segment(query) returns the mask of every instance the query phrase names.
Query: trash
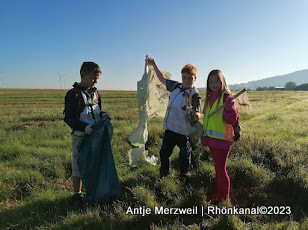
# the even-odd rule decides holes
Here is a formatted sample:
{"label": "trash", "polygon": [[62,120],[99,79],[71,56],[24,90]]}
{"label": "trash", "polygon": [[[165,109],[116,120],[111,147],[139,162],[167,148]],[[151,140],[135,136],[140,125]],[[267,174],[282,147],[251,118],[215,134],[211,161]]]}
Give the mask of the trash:
{"label": "trash", "polygon": [[185,117],[187,134],[192,150],[192,157],[195,159],[200,159],[201,157],[204,153],[203,136],[203,126],[199,121],[197,117],[195,112],[192,107],[192,96],[190,91],[190,94],[185,94],[186,108],[186,112]]}
{"label": "trash", "polygon": [[121,198],[121,193],[116,168],[114,163],[112,151],[110,142],[113,134],[113,128],[110,122],[111,118],[108,116],[103,116],[98,122],[91,126],[93,132],[89,135],[85,135],[80,141],[78,147],[79,154],[77,162],[82,180],[86,191],[85,202],[90,203],[101,202],[106,201],[111,198]]}
{"label": "trash", "polygon": [[[165,113],[168,103],[169,98],[169,94],[164,85],[158,79],[152,66],[148,66],[146,61],[145,63],[145,67],[143,76],[141,80],[137,82],[137,94],[139,114],[139,124],[130,134],[128,139],[133,147],[135,147],[128,152],[129,157],[131,166],[137,166],[140,160],[144,160],[148,162],[153,165],[157,164],[158,159],[153,156],[151,157],[147,156],[147,152],[145,149],[145,145],[148,140],[147,120],[153,117],[163,117]],[[167,71],[161,70],[165,77],[169,79],[172,77]]]}

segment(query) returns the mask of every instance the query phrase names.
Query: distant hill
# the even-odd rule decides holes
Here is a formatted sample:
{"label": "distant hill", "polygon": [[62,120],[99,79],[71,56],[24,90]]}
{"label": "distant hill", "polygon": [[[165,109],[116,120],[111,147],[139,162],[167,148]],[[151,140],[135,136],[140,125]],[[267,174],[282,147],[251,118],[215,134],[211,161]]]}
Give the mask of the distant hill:
{"label": "distant hill", "polygon": [[256,90],[257,87],[284,87],[286,83],[291,81],[296,83],[296,85],[300,85],[306,83],[308,83],[308,69],[304,70],[297,71],[289,74],[266,78],[261,80],[251,81],[247,83],[243,83],[239,84],[229,85],[230,90],[236,90],[246,88],[252,90]]}

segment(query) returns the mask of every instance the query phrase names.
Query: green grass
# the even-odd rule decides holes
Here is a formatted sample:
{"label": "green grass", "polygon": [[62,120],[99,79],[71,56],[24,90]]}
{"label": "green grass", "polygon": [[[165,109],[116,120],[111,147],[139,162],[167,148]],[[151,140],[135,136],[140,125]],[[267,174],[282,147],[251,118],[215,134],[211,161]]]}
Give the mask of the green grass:
{"label": "green grass", "polygon": [[[151,166],[143,162],[139,168],[131,168],[128,164],[128,152],[131,147],[128,141],[128,135],[138,124],[137,92],[131,91],[102,91],[103,110],[110,113],[114,130],[112,148],[123,195],[123,200],[101,206],[82,209],[70,206],[71,189],[72,185],[70,174],[71,168],[71,144],[70,129],[63,121],[64,98],[66,90],[0,89],[0,229],[261,229],[308,229],[308,223],[308,135],[308,92],[248,92],[253,109],[238,108],[240,113],[243,131],[241,140],[233,145],[227,167],[231,182],[231,205],[238,207],[269,206],[291,206],[292,215],[258,215],[254,216],[240,215],[218,215],[214,216],[188,215],[130,215],[126,213],[128,208],[148,207],[153,210],[155,206],[172,207],[205,207],[212,205],[205,200],[205,196],[215,192],[215,171],[208,149],[203,156],[198,156],[193,169],[185,181],[179,178],[178,148],[175,148],[172,158],[171,175],[162,179],[159,178],[159,166]],[[158,158],[163,135],[162,124],[164,118],[154,118],[148,122],[149,140],[145,147]]]}

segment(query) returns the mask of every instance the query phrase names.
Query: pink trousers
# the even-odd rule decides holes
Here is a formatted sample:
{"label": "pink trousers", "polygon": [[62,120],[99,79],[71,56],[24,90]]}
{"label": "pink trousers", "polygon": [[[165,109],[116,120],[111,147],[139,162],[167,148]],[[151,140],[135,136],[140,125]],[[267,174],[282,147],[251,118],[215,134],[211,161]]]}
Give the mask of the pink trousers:
{"label": "pink trousers", "polygon": [[216,192],[217,194],[221,200],[227,200],[229,199],[230,187],[230,180],[226,170],[226,166],[228,157],[230,150],[219,149],[215,148],[210,148],[212,157],[214,161],[216,174]]}

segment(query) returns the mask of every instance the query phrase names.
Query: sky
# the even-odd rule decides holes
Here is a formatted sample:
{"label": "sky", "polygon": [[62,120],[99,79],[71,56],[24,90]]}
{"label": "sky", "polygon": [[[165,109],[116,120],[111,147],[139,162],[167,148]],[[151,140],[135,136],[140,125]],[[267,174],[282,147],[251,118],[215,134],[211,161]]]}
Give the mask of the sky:
{"label": "sky", "polygon": [[144,0],[0,0],[0,88],[43,88],[66,89],[71,88],[72,84],[80,81],[80,66],[85,61],[94,61],[100,65],[103,73],[97,85],[98,90],[137,90],[137,83],[144,73],[145,55],[155,58],[158,67],[170,72],[174,80],[181,81],[181,68],[188,63],[195,65],[198,69],[195,87],[204,87],[208,73],[213,69],[219,69],[223,71],[228,84],[244,83],[250,81],[281,75],[308,68],[308,0],[257,0],[253,1],[241,0],[158,0],[152,1]]}

